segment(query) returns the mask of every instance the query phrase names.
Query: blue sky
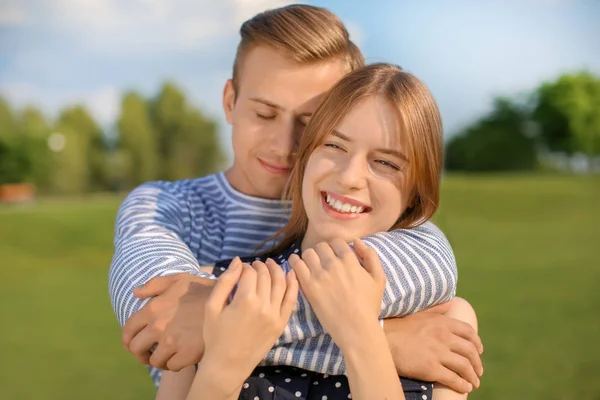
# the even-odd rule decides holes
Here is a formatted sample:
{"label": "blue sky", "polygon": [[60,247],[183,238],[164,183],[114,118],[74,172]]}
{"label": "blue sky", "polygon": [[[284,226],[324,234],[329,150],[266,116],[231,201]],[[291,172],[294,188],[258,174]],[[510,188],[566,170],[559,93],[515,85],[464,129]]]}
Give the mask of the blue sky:
{"label": "blue sky", "polygon": [[[0,93],[16,105],[36,104],[53,117],[62,106],[82,101],[103,125],[108,126],[116,119],[122,90],[136,89],[147,95],[153,94],[164,80],[171,79],[179,83],[195,104],[219,120],[224,144],[229,142],[229,130],[222,118],[220,99],[223,82],[229,77],[240,23],[261,10],[290,3],[280,0],[0,0]],[[563,72],[587,69],[600,73],[600,0],[489,0],[485,1],[443,0],[382,0],[378,1],[324,0],[309,3],[330,8],[344,20],[369,61],[389,61],[400,65],[421,77],[430,87],[439,103],[448,136],[489,109],[493,96],[523,93]]]}

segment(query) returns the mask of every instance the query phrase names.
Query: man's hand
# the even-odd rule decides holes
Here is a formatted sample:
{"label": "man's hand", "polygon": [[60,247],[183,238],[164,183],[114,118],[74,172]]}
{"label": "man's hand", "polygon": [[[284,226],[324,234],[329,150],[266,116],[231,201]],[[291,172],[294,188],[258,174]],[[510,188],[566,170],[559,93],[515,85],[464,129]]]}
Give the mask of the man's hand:
{"label": "man's hand", "polygon": [[141,287],[134,289],[135,297],[142,298],[155,297],[129,319],[124,327],[122,334],[122,342],[125,348],[134,354],[141,363],[165,370],[177,371],[200,362],[204,351],[203,330],[205,303],[216,281],[183,273],[174,275],[154,278]]}
{"label": "man's hand", "polygon": [[479,387],[479,377],[484,373],[480,356],[483,351],[483,345],[475,330],[467,323],[442,315],[449,310],[451,301],[403,318],[393,318],[385,320],[384,327],[398,374],[405,377],[440,383],[458,392],[467,393]]}

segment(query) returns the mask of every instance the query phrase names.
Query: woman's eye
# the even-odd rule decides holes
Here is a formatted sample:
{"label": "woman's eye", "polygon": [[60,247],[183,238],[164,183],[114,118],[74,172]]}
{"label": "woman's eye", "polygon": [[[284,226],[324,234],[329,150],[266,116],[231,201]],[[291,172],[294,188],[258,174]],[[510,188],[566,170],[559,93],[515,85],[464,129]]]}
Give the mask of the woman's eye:
{"label": "woman's eye", "polygon": [[400,171],[400,168],[396,165],[392,163],[385,160],[376,160],[376,162],[384,166],[392,169],[396,171]]}
{"label": "woman's eye", "polygon": [[325,143],[324,145],[325,147],[329,147],[331,148],[343,150],[341,147],[334,143]]}
{"label": "woman's eye", "polygon": [[267,120],[271,120],[275,118],[275,115],[265,115],[258,113],[256,113],[256,116],[260,119]]}

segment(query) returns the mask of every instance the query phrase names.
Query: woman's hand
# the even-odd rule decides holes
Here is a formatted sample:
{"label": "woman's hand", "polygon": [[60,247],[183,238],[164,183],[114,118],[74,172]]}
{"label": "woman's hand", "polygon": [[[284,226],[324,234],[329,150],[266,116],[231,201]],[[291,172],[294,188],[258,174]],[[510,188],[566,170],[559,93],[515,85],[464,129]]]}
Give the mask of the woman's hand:
{"label": "woman's hand", "polygon": [[289,259],[290,266],[295,271],[303,291],[324,328],[342,349],[346,342],[352,342],[356,335],[362,335],[360,329],[372,322],[377,322],[386,281],[385,275],[376,252],[359,240],[354,241],[355,254],[347,243],[340,239],[335,239],[330,244],[320,243],[313,249],[304,250],[301,258],[294,254]]}
{"label": "woman's hand", "polygon": [[[296,304],[298,293],[298,282],[293,271],[285,275],[281,267],[271,259],[264,263],[257,261],[251,266],[236,258],[232,262],[227,270],[221,275],[206,304],[203,332],[206,349],[200,368],[209,363],[228,371],[236,370],[235,376],[240,386],[271,348],[282,333]],[[228,305],[229,296],[237,283],[237,287],[233,298]]]}

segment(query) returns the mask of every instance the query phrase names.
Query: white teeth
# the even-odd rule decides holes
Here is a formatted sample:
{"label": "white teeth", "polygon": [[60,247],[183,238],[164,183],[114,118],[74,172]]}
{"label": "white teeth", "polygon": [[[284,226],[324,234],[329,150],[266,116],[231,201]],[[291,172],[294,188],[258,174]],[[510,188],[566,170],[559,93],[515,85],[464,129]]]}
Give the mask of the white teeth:
{"label": "white teeth", "polygon": [[340,200],[336,200],[331,196],[328,194],[326,194],[326,201],[331,207],[340,212],[347,213],[349,212],[354,213],[360,213],[363,211],[363,207],[358,206],[354,206],[350,204],[346,203],[342,203]]}

